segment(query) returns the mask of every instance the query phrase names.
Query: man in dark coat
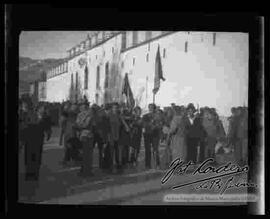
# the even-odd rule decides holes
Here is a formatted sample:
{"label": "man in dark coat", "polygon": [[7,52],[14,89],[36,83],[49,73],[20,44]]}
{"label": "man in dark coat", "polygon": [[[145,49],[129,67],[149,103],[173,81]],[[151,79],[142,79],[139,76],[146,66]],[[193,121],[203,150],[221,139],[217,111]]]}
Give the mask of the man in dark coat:
{"label": "man in dark coat", "polygon": [[[109,115],[111,139],[110,140],[110,165],[113,169],[114,163],[114,157],[116,162],[116,167],[119,172],[121,170],[123,166],[122,159],[123,145],[119,143],[120,139],[120,134],[121,122],[121,118],[118,107],[118,104],[114,103],[112,106],[112,110],[110,114]],[[111,171],[113,170],[112,168]]]}
{"label": "man in dark coat", "polygon": [[93,104],[91,108],[92,108],[93,116],[94,130],[93,128],[94,137],[94,141],[93,143],[94,147],[97,145],[99,152],[99,168],[102,169],[103,155],[103,145],[105,142],[103,139],[102,128],[103,130],[103,118],[104,114],[102,113],[100,108],[95,104]]}
{"label": "man in dark coat", "polygon": [[51,136],[51,121],[50,117],[46,114],[43,106],[36,111],[30,108],[25,107],[23,111],[22,119],[20,120],[21,140],[23,141],[25,157],[25,180],[33,180],[35,181],[39,179],[39,172],[41,164],[42,158],[42,152],[45,134],[47,134],[47,142]]}
{"label": "man in dark coat", "polygon": [[131,126],[131,145],[132,149],[131,158],[131,163],[134,165],[132,166],[137,166],[138,162],[138,156],[140,151],[142,135],[142,123],[141,112],[141,108],[138,106],[134,108],[134,112],[132,121]]}
{"label": "man in dark coat", "polygon": [[202,142],[205,137],[206,134],[203,128],[201,121],[199,117],[194,115],[196,111],[196,110],[193,104],[191,102],[187,107],[187,116],[185,117],[186,127],[186,135],[187,153],[187,161],[193,161],[193,163],[196,163],[197,161],[197,146],[198,148],[200,142]]}
{"label": "man in dark coat", "polygon": [[122,163],[123,167],[124,167],[131,163],[130,156],[131,138],[131,129],[132,117],[130,111],[126,108],[124,107],[121,113],[120,118],[121,123],[120,124],[120,132],[119,145],[121,145],[122,151]]}
{"label": "man in dark coat", "polygon": [[112,167],[111,162],[113,158],[111,156],[111,149],[112,141],[111,132],[110,119],[111,109],[110,105],[106,104],[107,105],[103,106],[100,112],[101,120],[101,124],[100,124],[103,142],[105,147],[104,150],[103,162],[102,166],[104,170],[105,171],[112,172],[113,168]]}
{"label": "man in dark coat", "polygon": [[149,107],[149,113],[145,114],[143,117],[143,130],[144,136],[145,156],[145,165],[146,169],[150,169],[151,167],[151,148],[152,148],[155,155],[156,163],[157,166],[159,166],[159,159],[158,148],[162,127],[161,122],[159,117],[155,112],[156,108],[155,104],[149,104],[148,109]]}

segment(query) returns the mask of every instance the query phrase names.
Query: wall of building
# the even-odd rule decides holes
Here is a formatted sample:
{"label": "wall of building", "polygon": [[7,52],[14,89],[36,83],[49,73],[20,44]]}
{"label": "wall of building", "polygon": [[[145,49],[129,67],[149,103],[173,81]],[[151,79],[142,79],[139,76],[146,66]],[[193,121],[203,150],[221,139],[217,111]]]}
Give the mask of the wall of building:
{"label": "wall of building", "polygon": [[[89,101],[93,103],[96,102],[96,95],[98,92],[99,98],[99,104],[103,103],[103,98],[105,90],[104,88],[105,78],[105,67],[108,61],[109,65],[110,80],[113,76],[117,76],[117,72],[115,72],[118,67],[120,63],[119,57],[120,59],[121,39],[121,35],[117,35],[117,36],[110,39],[105,42],[105,43],[91,49],[69,60],[69,67],[68,69],[70,77],[73,73],[74,85],[75,87],[76,73],[78,73],[78,77],[80,86],[82,93],[82,95],[86,95]],[[98,65],[100,70],[100,90],[96,90],[97,70]],[[88,87],[86,90],[84,86],[85,74],[85,68],[87,64],[88,70]],[[78,61],[81,59],[86,59],[86,65],[80,66]],[[110,92],[116,92],[114,90]]]}
{"label": "wall of building", "polygon": [[[248,34],[240,33],[216,33],[216,42],[213,46],[213,33],[187,32],[177,32],[153,41],[147,44],[128,50],[121,55],[121,60],[125,61],[122,70],[122,75],[129,72],[130,83],[135,97],[142,97],[140,103],[141,107],[144,107],[153,100],[152,92],[154,79],[155,59],[157,51],[158,45],[160,45],[160,50],[165,82],[161,81],[161,87],[155,98],[157,104],[161,106],[167,106],[174,102],[181,105],[185,105],[191,102],[200,106],[209,106],[217,108],[218,112],[223,115],[230,115],[230,107],[247,104],[248,100]],[[187,42],[187,52],[185,52],[185,42]],[[163,49],[165,49],[165,55],[163,58]],[[147,53],[149,57],[149,61],[147,61]],[[135,59],[135,63],[133,66],[133,59]]]}
{"label": "wall of building", "polygon": [[[164,77],[166,81],[161,81],[161,87],[155,98],[157,104],[162,107],[170,105],[172,103],[183,105],[193,102],[195,105],[215,107],[221,115],[226,116],[230,114],[230,108],[233,106],[243,105],[248,103],[248,34],[242,33],[224,33],[220,32],[216,33],[215,41],[213,32],[175,32],[127,50],[120,53],[122,36],[120,34],[108,40],[104,43],[68,60],[68,73],[61,74],[56,77],[49,78],[47,84],[47,101],[60,101],[68,99],[71,82],[71,75],[73,74],[74,87],[76,80],[76,71],[78,74],[79,82],[83,95],[86,95],[91,103],[96,102],[96,94],[99,94],[99,100],[98,104],[102,104],[105,100],[103,99],[105,91],[104,85],[105,81],[105,68],[107,61],[109,64],[109,86],[107,89],[110,101],[119,101],[123,100],[121,96],[122,83],[125,73],[128,73],[129,78],[136,102],[144,109],[153,99],[152,91],[154,84],[155,60],[158,46],[159,44]],[[85,65],[80,66],[78,61],[82,58],[86,60],[86,64],[88,67],[88,89],[84,89],[84,79]],[[133,35],[132,31],[126,31],[126,44],[127,48],[133,46]],[[100,90],[96,90],[97,65],[100,69]],[[145,38],[145,31],[138,32],[138,43],[143,42]],[[160,36],[161,31],[152,31],[152,38]]]}
{"label": "wall of building", "polygon": [[69,73],[59,74],[58,76],[47,79],[46,86],[46,100],[49,102],[61,102],[67,100],[68,100],[69,96],[70,80],[70,75]]}
{"label": "wall of building", "polygon": [[39,101],[45,101],[47,100],[46,95],[46,82],[39,82],[38,85],[38,92],[39,98],[38,96]]}

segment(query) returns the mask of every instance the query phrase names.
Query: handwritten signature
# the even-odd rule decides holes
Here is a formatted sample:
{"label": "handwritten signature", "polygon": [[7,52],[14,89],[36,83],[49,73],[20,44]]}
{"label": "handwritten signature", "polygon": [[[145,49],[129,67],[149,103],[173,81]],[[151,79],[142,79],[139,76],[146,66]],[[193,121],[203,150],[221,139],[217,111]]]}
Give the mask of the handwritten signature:
{"label": "handwritten signature", "polygon": [[[224,194],[226,190],[234,188],[247,187],[257,187],[257,185],[253,183],[249,183],[244,181],[242,182],[232,182],[236,178],[233,176],[243,173],[247,173],[249,170],[248,164],[242,167],[238,165],[231,162],[218,167],[211,166],[209,163],[214,162],[214,158],[208,158],[195,169],[192,175],[204,175],[210,173],[214,173],[215,175],[183,184],[177,185],[172,187],[172,189],[178,189],[185,186],[201,183],[195,188],[196,190],[203,189],[211,189],[215,188],[220,190],[220,194]],[[170,180],[172,176],[177,174],[180,175],[184,174],[191,169],[190,167],[196,165],[190,161],[188,163],[184,163],[180,158],[176,158],[170,165],[169,169],[164,176],[161,181],[162,184],[164,184]],[[220,179],[227,176],[232,176],[224,182]]]}

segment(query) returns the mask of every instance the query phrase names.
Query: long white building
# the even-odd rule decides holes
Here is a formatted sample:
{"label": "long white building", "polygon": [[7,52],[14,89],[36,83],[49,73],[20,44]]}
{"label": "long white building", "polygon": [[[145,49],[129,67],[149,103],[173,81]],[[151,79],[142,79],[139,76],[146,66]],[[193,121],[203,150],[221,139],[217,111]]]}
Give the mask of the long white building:
{"label": "long white building", "polygon": [[202,32],[141,31],[99,31],[69,50],[69,54],[65,62],[47,72],[46,100],[50,102],[59,102],[69,99],[76,99],[85,94],[91,102],[101,104],[107,102],[123,100],[121,92],[124,75],[128,73],[131,86],[137,104],[144,108],[153,100],[152,90],[154,85],[155,59],[159,44],[164,77],[166,81],[161,81],[161,87],[155,98],[156,104],[162,107],[174,103],[182,105],[192,102],[196,105],[215,107],[221,115],[229,115],[231,106],[248,105],[248,34],[244,33]]}

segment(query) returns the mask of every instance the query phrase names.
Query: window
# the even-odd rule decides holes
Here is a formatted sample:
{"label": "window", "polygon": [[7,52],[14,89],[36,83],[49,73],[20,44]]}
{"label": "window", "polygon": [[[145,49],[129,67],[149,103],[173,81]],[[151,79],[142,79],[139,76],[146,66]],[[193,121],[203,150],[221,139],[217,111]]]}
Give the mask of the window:
{"label": "window", "polygon": [[96,89],[99,89],[100,87],[100,66],[97,66],[96,79]]}
{"label": "window", "polygon": [[149,60],[149,54],[147,52],[146,58],[146,62],[150,61]]}
{"label": "window", "polygon": [[152,31],[146,31],[146,40],[150,40],[152,37]]}
{"label": "window", "polygon": [[162,31],[162,34],[166,34],[170,31]]}
{"label": "window", "polygon": [[124,68],[124,62],[122,60],[121,67]]}
{"label": "window", "polygon": [[135,64],[135,58],[133,58],[133,67]]}
{"label": "window", "polygon": [[84,80],[84,89],[88,89],[88,69],[86,65],[85,70],[84,75],[85,73]]}
{"label": "window", "polygon": [[73,91],[74,87],[73,74],[71,74],[71,88]]}
{"label": "window", "polygon": [[99,43],[103,40],[103,36],[102,31],[99,31],[97,34],[97,43]]}
{"label": "window", "polygon": [[187,54],[188,48],[188,42],[186,40],[185,45],[185,51]]}
{"label": "window", "polygon": [[163,58],[165,58],[166,54],[166,49],[164,47],[163,52]]}
{"label": "window", "polygon": [[89,49],[92,45],[92,41],[90,37],[89,39],[88,47]]}
{"label": "window", "polygon": [[213,33],[213,46],[215,46],[216,42],[216,33]]}
{"label": "window", "polygon": [[75,86],[76,92],[78,89],[78,72],[76,72],[76,80],[75,84],[76,82]]}
{"label": "window", "polygon": [[114,53],[114,47],[112,47],[112,53]]}
{"label": "window", "polygon": [[96,58],[97,60],[97,56],[96,54]]}
{"label": "window", "polygon": [[126,33],[125,30],[122,34],[122,47],[121,45],[122,50],[126,49]]}
{"label": "window", "polygon": [[104,87],[107,88],[108,88],[109,82],[109,64],[107,61],[105,68],[105,82]]}
{"label": "window", "polygon": [[133,31],[133,45],[136,45],[138,42],[138,31]]}
{"label": "window", "polygon": [[99,104],[99,94],[97,93],[96,92],[95,97],[96,104]]}

